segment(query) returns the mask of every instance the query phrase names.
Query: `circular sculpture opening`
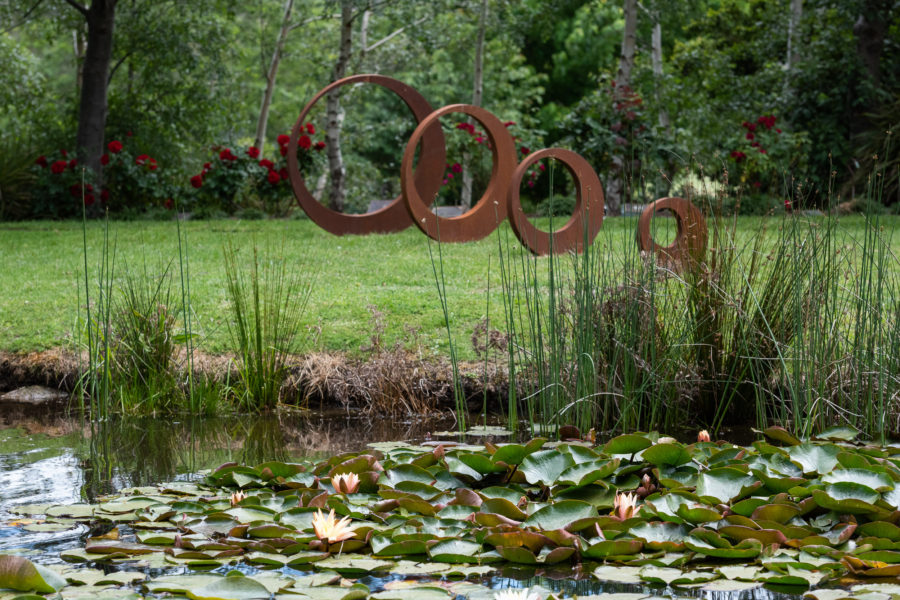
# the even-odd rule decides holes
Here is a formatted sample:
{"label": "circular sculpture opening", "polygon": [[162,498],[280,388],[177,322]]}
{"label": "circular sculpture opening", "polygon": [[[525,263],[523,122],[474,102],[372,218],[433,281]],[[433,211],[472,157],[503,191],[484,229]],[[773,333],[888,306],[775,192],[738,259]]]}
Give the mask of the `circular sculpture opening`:
{"label": "circular sculpture opening", "polygon": [[[545,255],[553,253],[580,252],[594,240],[602,225],[604,206],[604,197],[601,184],[597,175],[586,160],[574,152],[559,148],[540,149],[528,155],[516,168],[509,190],[508,207],[511,225],[518,239],[534,254]],[[552,232],[545,232],[534,226],[527,218],[522,208],[519,192],[522,180],[530,166],[545,158],[551,158],[560,161],[571,174],[575,186],[576,200],[572,216],[562,227]]]}
{"label": "circular sculpture opening", "polygon": [[[516,163],[515,142],[501,121],[484,109],[471,105],[457,104],[443,107],[433,112],[421,121],[407,143],[401,166],[401,190],[409,214],[417,226],[432,239],[448,242],[462,242],[479,240],[487,236],[507,217],[507,192]],[[440,129],[439,118],[450,113],[462,113],[471,116],[483,127],[489,139],[493,160],[491,176],[484,194],[466,213],[455,217],[441,217],[432,212],[429,207],[441,182],[443,163],[436,172],[427,171],[429,179],[426,185],[419,186],[414,174],[423,171],[422,163],[425,152],[425,137],[430,129],[436,127]],[[414,167],[416,149],[421,140],[422,146],[418,166]],[[433,186],[435,190],[430,196],[422,196]]]}
{"label": "circular sculpture opening", "polygon": [[[362,74],[344,78],[330,84],[318,92],[303,108],[292,130],[288,147],[287,161],[290,182],[298,203],[313,222],[323,229],[335,235],[399,232],[411,225],[412,221],[402,199],[402,194],[393,199],[387,206],[367,214],[346,214],[332,210],[318,202],[309,191],[299,170],[297,150],[302,124],[317,101],[334,89],[348,84],[369,83],[380,86],[398,95],[410,109],[419,123],[432,112],[432,108],[422,95],[413,88],[393,78],[371,74]],[[422,141],[418,164],[410,179],[422,198],[433,199],[440,186],[440,177],[445,161],[445,149],[443,133],[439,125],[424,128],[420,137]]]}
{"label": "circular sculpture opening", "polygon": [[[638,240],[641,251],[651,252],[680,268],[690,263],[702,260],[705,253],[707,242],[707,230],[704,218],[698,208],[684,198],[666,197],[655,201],[647,206],[641,214],[638,225]],[[651,234],[651,222],[656,213],[666,209],[671,210],[675,216],[677,231],[673,243],[667,246],[661,246],[654,241]]]}

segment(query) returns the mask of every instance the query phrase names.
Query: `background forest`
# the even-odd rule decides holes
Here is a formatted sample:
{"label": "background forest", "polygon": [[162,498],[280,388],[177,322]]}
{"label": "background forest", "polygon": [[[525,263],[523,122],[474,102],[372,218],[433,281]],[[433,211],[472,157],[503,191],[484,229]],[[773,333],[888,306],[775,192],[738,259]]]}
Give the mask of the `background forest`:
{"label": "background forest", "polygon": [[[190,0],[0,0],[0,219],[80,216],[83,202],[93,214],[158,215],[181,208],[202,215],[284,216],[292,202],[284,167],[285,137],[303,106],[321,88],[341,76],[371,72],[392,76],[418,89],[434,107],[461,102],[480,104],[509,124],[522,152],[549,146],[571,147],[589,160],[606,185],[608,211],[618,213],[624,203],[645,202],[708,179],[727,185],[740,212],[763,213],[788,201],[805,209],[841,202],[852,209],[875,168],[886,175],[880,204],[893,208],[900,199],[898,151],[888,132],[900,119],[900,3],[893,0],[451,0]],[[400,155],[415,124],[397,97],[374,86],[346,87],[318,103],[300,141],[301,165],[311,189],[334,208],[357,213],[398,193]],[[467,203],[480,195],[490,156],[476,127],[448,120],[447,203]],[[526,183],[532,209],[540,211],[551,186],[549,171],[535,170]]]}

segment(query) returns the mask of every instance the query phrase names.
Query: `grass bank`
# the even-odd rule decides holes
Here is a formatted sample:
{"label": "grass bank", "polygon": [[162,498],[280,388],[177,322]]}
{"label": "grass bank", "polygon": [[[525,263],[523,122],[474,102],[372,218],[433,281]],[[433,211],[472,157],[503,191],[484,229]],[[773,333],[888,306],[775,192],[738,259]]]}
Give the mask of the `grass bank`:
{"label": "grass bank", "polygon": [[[279,244],[284,238],[284,257],[317,273],[306,313],[309,350],[365,355],[374,335],[384,347],[400,343],[429,354],[448,352],[444,315],[436,291],[425,235],[413,228],[398,234],[357,237],[334,237],[306,220],[276,221],[219,221],[186,222],[183,227],[190,245],[191,293],[198,347],[209,353],[232,352],[227,327],[228,310],[223,246],[229,242],[249,260],[254,242]],[[78,307],[76,297],[81,264],[81,222],[0,223],[0,350],[17,352],[41,350],[69,345]],[[497,328],[503,321],[503,303],[499,280],[497,234],[478,242],[442,246],[451,326],[462,360],[477,358],[469,341],[475,327],[485,316],[489,274],[491,322]],[[173,222],[112,222],[109,231],[116,250],[117,276],[124,274],[123,264],[139,268],[146,263],[152,268],[178,260],[176,227]],[[636,218],[607,219],[595,243],[607,247],[615,255],[633,247]],[[838,224],[848,243],[863,239],[865,224],[863,217],[844,217]],[[98,258],[103,240],[102,223],[88,223],[88,261]],[[738,237],[752,238],[762,225],[759,218],[741,218],[738,224]],[[882,217],[882,224],[887,230],[900,227],[900,218]],[[780,218],[772,221],[766,235],[776,240]],[[900,237],[891,236],[894,253],[900,255]],[[499,232],[505,236],[506,223]]]}

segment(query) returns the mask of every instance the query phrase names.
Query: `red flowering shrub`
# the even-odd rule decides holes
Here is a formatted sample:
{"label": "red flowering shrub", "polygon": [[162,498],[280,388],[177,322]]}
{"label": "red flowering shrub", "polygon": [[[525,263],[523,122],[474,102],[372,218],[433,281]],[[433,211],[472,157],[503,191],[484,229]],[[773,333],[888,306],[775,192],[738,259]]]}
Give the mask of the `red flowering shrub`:
{"label": "red flowering shrub", "polygon": [[[745,120],[738,131],[742,133],[735,143],[736,149],[730,151],[729,157],[733,163],[729,180],[740,186],[750,186],[754,192],[767,196],[784,193],[782,182],[790,178],[790,173],[799,167],[803,167],[799,163],[806,154],[803,150],[806,140],[805,135],[786,133],[775,127],[778,120],[774,114],[760,115],[755,121]],[[764,203],[764,209],[769,203]]]}
{"label": "red flowering shrub", "polygon": [[[193,189],[192,200],[200,212],[222,210],[231,213],[241,206],[258,204],[261,209],[270,214],[283,215],[293,202],[292,192],[289,187],[286,160],[290,138],[286,133],[276,137],[279,155],[273,158],[260,158],[261,152],[259,148],[251,146],[236,154],[229,147],[213,147],[214,158],[205,164],[201,172],[189,178]],[[310,123],[306,123],[298,140],[297,160],[302,173],[310,167],[315,157],[326,145],[323,141],[314,142],[310,136],[315,135],[315,127]]]}
{"label": "red flowering shrub", "polygon": [[[452,156],[462,158],[466,153],[471,157],[485,157],[490,161],[490,154],[481,152],[479,147],[490,149],[490,137],[473,123],[464,121],[456,124],[447,136],[448,147],[447,151],[448,157]],[[459,161],[446,163],[445,170],[442,181],[442,195],[446,194],[448,202],[457,203],[460,191],[464,167]],[[474,164],[481,161],[474,159],[471,165],[476,187],[484,186],[491,173],[490,164]],[[530,168],[524,182],[530,188],[535,187],[535,182],[542,170],[539,162]],[[531,152],[528,146],[523,145],[520,137],[512,136],[517,146],[517,155],[522,159]],[[508,121],[503,124],[508,129],[516,125],[515,121]],[[479,198],[472,198],[473,203]]]}
{"label": "red flowering shrub", "polygon": [[[35,183],[31,194],[30,217],[39,218],[67,218],[80,216],[82,211],[82,198],[86,207],[95,202],[93,187],[89,184],[82,190],[82,169],[78,168],[77,160],[67,160],[69,153],[63,149],[48,155],[39,156],[31,168],[35,175]],[[90,173],[86,173],[84,179],[91,179]]]}
{"label": "red flowering shrub", "polygon": [[100,158],[104,168],[104,189],[110,211],[133,210],[140,211],[153,206],[162,206],[167,198],[172,195],[172,185],[161,173],[157,159],[145,153],[133,154],[134,137],[128,136],[125,141],[113,140],[106,145],[109,153]]}

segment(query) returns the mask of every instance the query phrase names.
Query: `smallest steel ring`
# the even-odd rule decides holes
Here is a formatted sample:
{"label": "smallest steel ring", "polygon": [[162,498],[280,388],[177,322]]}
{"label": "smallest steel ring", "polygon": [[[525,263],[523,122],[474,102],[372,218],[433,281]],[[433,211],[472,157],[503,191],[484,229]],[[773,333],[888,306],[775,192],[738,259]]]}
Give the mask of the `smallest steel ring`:
{"label": "smallest steel ring", "polygon": [[[401,165],[401,190],[409,213],[416,225],[432,239],[447,242],[463,242],[480,240],[490,235],[507,216],[507,192],[516,163],[515,142],[505,126],[496,116],[484,109],[473,105],[456,104],[441,107],[422,119],[407,143]],[[432,202],[432,198],[423,198],[417,186],[413,184],[413,164],[417,145],[429,129],[438,123],[439,118],[450,113],[462,113],[471,116],[483,126],[490,140],[493,163],[491,175],[486,191],[473,207],[461,216],[446,218],[437,216],[428,207]],[[439,180],[443,173],[437,171],[436,175]]]}
{"label": "smallest steel ring", "polygon": [[[665,197],[657,200],[647,206],[641,214],[638,225],[638,238],[639,246],[642,251],[652,252],[658,256],[667,258],[673,262],[677,269],[691,262],[701,261],[705,254],[707,243],[707,229],[705,221],[699,209],[690,202],[682,198],[674,197]],[[665,209],[669,209],[675,214],[677,233],[675,239],[671,245],[665,247],[657,244],[653,239],[650,229],[651,221],[656,213]]]}
{"label": "smallest steel ring", "polygon": [[[602,185],[596,173],[585,159],[573,151],[560,148],[549,148],[536,151],[528,155],[516,168],[508,195],[508,209],[511,225],[517,238],[533,253],[537,255],[559,254],[573,251],[581,253],[585,244],[590,245],[602,226],[604,206],[604,197]],[[573,177],[576,193],[576,202],[572,216],[564,226],[551,233],[540,230],[528,220],[522,208],[519,193],[521,182],[530,166],[543,158],[553,158],[563,163]]]}

